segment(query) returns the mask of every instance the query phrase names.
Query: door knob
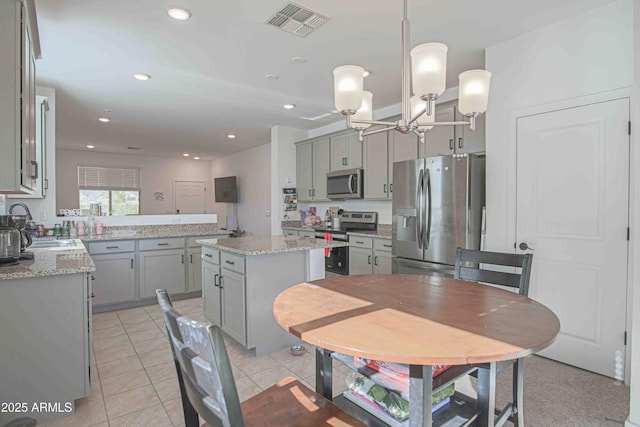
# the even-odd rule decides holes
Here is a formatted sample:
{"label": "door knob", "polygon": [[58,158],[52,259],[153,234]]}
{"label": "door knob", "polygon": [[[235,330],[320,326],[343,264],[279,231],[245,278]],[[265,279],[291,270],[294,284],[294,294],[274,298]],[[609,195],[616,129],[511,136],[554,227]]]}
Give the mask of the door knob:
{"label": "door knob", "polygon": [[531,246],[530,248],[526,242],[521,242],[519,245],[519,249],[523,251],[528,250],[534,250]]}

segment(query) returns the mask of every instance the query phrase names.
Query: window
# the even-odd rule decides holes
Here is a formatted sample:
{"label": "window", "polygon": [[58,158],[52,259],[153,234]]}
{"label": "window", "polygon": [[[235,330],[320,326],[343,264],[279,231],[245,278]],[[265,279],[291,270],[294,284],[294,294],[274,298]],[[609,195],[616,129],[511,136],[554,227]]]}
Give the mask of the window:
{"label": "window", "polygon": [[140,213],[140,206],[139,169],[133,169],[82,166],[78,166],[79,209],[89,209],[91,203],[99,203],[102,207],[102,212],[111,215],[131,215]]}

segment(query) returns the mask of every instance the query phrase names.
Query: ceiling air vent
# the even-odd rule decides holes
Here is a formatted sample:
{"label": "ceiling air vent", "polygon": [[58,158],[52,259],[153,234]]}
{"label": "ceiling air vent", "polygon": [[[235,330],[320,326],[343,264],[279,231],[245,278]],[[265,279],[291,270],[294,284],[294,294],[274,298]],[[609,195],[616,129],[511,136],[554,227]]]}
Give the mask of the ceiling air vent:
{"label": "ceiling air vent", "polygon": [[306,36],[323,24],[329,20],[329,18],[316,12],[294,3],[288,3],[268,19],[265,23],[269,24],[289,33],[302,37]]}
{"label": "ceiling air vent", "polygon": [[130,146],[126,148],[129,150],[140,150],[143,148],[134,146]]}

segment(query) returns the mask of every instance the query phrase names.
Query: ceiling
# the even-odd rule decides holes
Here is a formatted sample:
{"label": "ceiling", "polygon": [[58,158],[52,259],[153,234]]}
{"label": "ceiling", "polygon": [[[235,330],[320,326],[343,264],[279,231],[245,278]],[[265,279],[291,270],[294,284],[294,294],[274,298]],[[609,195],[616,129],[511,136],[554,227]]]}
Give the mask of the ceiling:
{"label": "ceiling", "polygon": [[[287,0],[135,0],[35,0],[43,55],[37,63],[38,85],[56,88],[57,147],[86,150],[85,145],[94,145],[96,151],[181,158],[183,152],[206,159],[214,159],[270,142],[270,127],[280,125],[309,130],[344,119],[334,111],[332,69],[338,65],[357,64],[372,72],[365,80],[365,89],[373,91],[374,110],[400,102],[401,38],[402,1],[376,0],[295,0],[300,4],[331,19],[304,39],[263,23],[285,4]],[[435,40],[449,45],[447,87],[457,86],[457,74],[469,68],[484,68],[484,48],[615,0],[539,0],[535,1],[493,0],[409,0],[409,18],[411,22],[411,46]],[[192,19],[182,22],[168,18],[166,8],[177,5],[191,10]],[[133,73],[148,73],[152,79],[145,81],[134,80]],[[305,63],[293,63],[294,55],[306,58]],[[297,105],[292,111],[281,107],[289,102]],[[111,123],[99,123],[99,116],[110,117]],[[280,76],[275,81],[264,78],[267,73]],[[238,136],[232,140],[226,137],[230,132]],[[142,147],[138,152],[126,147]]]}

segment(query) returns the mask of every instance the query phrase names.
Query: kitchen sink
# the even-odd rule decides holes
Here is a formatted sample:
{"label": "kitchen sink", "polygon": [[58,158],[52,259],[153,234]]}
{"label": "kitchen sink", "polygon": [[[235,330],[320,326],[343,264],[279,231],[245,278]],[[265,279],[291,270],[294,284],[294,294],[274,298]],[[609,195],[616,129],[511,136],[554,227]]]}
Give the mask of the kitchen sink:
{"label": "kitchen sink", "polygon": [[76,246],[76,242],[73,240],[51,240],[39,241],[35,240],[37,241],[33,241],[29,248],[33,249],[44,248],[70,248]]}

